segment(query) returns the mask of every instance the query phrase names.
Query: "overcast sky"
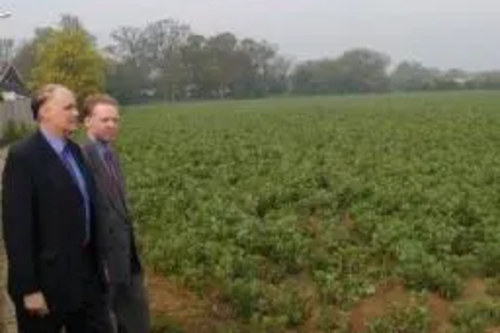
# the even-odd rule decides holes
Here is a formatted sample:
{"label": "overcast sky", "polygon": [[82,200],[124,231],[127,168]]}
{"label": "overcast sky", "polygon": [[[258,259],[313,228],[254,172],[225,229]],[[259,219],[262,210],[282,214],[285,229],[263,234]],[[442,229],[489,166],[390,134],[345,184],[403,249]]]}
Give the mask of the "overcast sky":
{"label": "overcast sky", "polygon": [[121,25],[141,26],[148,22],[164,18],[172,18],[188,24],[198,33],[211,34],[222,31],[232,31],[239,37],[250,37],[267,40],[279,45],[282,52],[299,60],[338,55],[345,50],[354,47],[369,47],[389,54],[394,61],[409,59],[421,61],[426,65],[447,68],[458,67],[471,70],[500,68],[500,0],[494,0],[277,0],[29,0],[0,0],[0,8],[16,13],[9,20],[0,20],[0,35],[18,38],[30,36],[35,27],[57,23],[60,13],[69,13],[77,15],[82,19],[86,27],[104,43],[112,29]]}

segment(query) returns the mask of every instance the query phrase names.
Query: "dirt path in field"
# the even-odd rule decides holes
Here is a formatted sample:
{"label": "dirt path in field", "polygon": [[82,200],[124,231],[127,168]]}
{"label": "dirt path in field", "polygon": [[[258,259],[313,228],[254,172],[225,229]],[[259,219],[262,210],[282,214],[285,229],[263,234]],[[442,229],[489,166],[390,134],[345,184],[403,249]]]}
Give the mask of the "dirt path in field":
{"label": "dirt path in field", "polygon": [[[350,326],[353,333],[364,333],[367,329],[367,323],[377,318],[381,317],[390,313],[395,305],[409,306],[417,303],[416,299],[410,296],[410,294],[402,283],[396,282],[380,286],[374,295],[367,298],[360,302],[356,308],[352,311],[350,321]],[[424,304],[430,309],[431,317],[431,329],[430,333],[437,333],[446,332],[449,328],[449,321],[451,314],[451,304],[446,300],[435,294],[431,294],[426,297]]]}
{"label": "dirt path in field", "polygon": [[[191,332],[210,333],[229,331],[227,327],[238,328],[237,323],[229,317],[217,316],[217,303],[202,299],[178,285],[156,274],[148,273],[150,277],[148,283],[150,295],[150,302],[153,313],[162,313],[169,319],[169,327],[179,330],[183,333]],[[426,333],[442,333],[449,332],[452,328],[451,323],[453,304],[436,294],[430,294],[421,299],[422,303],[416,298],[411,296],[404,284],[397,282],[381,284],[375,294],[362,300],[351,312],[349,318],[349,333],[367,333],[368,323],[377,318],[388,315],[393,310],[395,305],[407,306],[420,304],[427,307],[431,315],[431,323],[430,330]],[[467,282],[463,295],[459,300],[468,301],[474,301],[488,298],[486,284],[483,279],[472,279]],[[296,330],[290,330],[286,333],[319,333],[317,318],[310,318],[306,324]],[[500,333],[500,327],[487,329],[484,333]]]}
{"label": "dirt path in field", "polygon": [[[362,300],[355,309],[351,312],[350,325],[352,333],[363,333],[367,331],[367,323],[374,319],[388,314],[392,310],[391,305],[398,305],[407,306],[415,303],[415,299],[411,297],[409,292],[402,283],[397,282],[380,286],[374,295]],[[441,333],[450,332],[453,304],[436,294],[428,294],[423,304],[429,309],[431,316],[431,327],[429,333]],[[468,280],[460,300],[463,301],[475,301],[486,300],[492,297],[488,295],[487,286],[485,280],[480,278],[473,278]],[[486,331],[488,333],[500,332],[500,327],[498,328],[491,328]]]}
{"label": "dirt path in field", "polygon": [[219,303],[212,300],[216,297],[208,297],[204,299],[189,291],[184,287],[152,271],[148,271],[147,276],[147,286],[149,293],[149,302],[153,317],[163,317],[167,322],[168,326],[186,332],[209,333],[222,331],[225,328],[236,325],[231,319],[228,310],[223,308]]}

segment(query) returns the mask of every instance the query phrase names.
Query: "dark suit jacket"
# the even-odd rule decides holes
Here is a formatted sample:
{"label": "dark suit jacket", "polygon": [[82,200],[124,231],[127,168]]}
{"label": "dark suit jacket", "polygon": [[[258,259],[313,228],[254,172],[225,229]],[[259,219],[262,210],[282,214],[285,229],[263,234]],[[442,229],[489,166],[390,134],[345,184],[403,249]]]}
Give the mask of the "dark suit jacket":
{"label": "dark suit jacket", "polygon": [[[125,181],[119,163],[117,164],[122,191],[119,199],[113,197],[110,193],[106,186],[107,170],[99,152],[97,144],[95,142],[88,140],[82,146],[83,153],[86,160],[95,177],[97,190],[96,211],[98,217],[98,221],[102,253],[104,257],[104,262],[108,270],[109,279],[111,283],[118,283],[129,282],[133,274],[143,271],[141,265],[135,242],[133,226],[127,205],[127,200],[125,192]],[[116,160],[118,161],[117,154],[113,151]]]}
{"label": "dark suit jacket", "polygon": [[[82,304],[83,276],[85,260],[83,245],[85,234],[85,211],[83,198],[75,182],[57,154],[39,131],[35,134],[11,146],[7,157],[3,175],[2,200],[3,227],[4,237],[8,259],[8,286],[10,295],[16,304],[22,305],[24,296],[39,290],[43,292],[51,311],[76,309]],[[95,188],[92,175],[88,171],[78,145],[69,141],[71,150],[85,178],[91,202],[91,240],[86,248],[91,255],[98,259],[96,243],[95,218],[93,206]],[[102,267],[97,264],[95,275],[100,279],[104,294],[106,290]]]}

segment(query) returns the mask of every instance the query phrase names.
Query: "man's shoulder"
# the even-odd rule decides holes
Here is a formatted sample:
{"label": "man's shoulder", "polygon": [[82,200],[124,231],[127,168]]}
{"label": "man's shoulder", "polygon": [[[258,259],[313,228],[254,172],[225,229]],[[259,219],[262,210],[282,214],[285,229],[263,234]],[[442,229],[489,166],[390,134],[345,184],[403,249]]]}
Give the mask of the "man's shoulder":
{"label": "man's shoulder", "polygon": [[8,154],[21,155],[28,155],[36,151],[34,150],[36,144],[39,139],[38,134],[34,133],[11,144],[8,149]]}
{"label": "man's shoulder", "polygon": [[83,140],[82,140],[79,145],[83,156],[85,160],[92,164],[95,163],[96,157],[96,153],[95,155],[96,149],[96,143],[91,140],[87,138]]}
{"label": "man's shoulder", "polygon": [[80,143],[80,146],[82,149],[83,150],[89,151],[95,148],[96,144],[96,143],[88,138],[84,138]]}
{"label": "man's shoulder", "polygon": [[85,155],[89,155],[93,149],[93,142],[88,139],[84,139],[78,143],[78,145],[81,150],[84,154]]}
{"label": "man's shoulder", "polygon": [[34,135],[30,135],[13,143],[8,146],[6,153],[5,165],[14,166],[18,167],[20,165],[26,167],[37,164],[38,152],[37,142],[38,138]]}

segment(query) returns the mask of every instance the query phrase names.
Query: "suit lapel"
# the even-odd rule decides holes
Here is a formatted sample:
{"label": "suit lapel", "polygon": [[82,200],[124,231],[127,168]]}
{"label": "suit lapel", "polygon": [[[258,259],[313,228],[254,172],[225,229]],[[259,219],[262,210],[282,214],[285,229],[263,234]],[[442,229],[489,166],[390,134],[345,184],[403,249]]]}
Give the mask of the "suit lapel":
{"label": "suit lapel", "polygon": [[37,132],[36,137],[36,141],[38,144],[40,149],[41,159],[46,163],[43,163],[49,166],[46,168],[47,172],[53,173],[59,180],[61,176],[64,181],[70,183],[73,189],[81,200],[83,201],[84,199],[79,189],[78,185],[73,178],[69,171],[61,160],[59,155],[54,150],[40,132]]}
{"label": "suit lapel", "polygon": [[[97,145],[94,143],[90,143],[89,156],[93,164],[96,171],[96,175],[104,184],[109,176],[107,171],[106,166],[99,153]],[[101,186],[103,194],[106,199],[115,210],[127,221],[127,216],[124,202],[122,197],[120,200],[115,200],[112,196],[107,187],[108,186]]]}
{"label": "suit lapel", "polygon": [[127,208],[125,190],[125,183],[124,178],[121,167],[121,164],[117,155],[113,148],[111,151],[113,158],[115,162],[115,166],[118,179],[117,178],[119,185],[120,199],[121,199],[124,211],[127,213]]}

